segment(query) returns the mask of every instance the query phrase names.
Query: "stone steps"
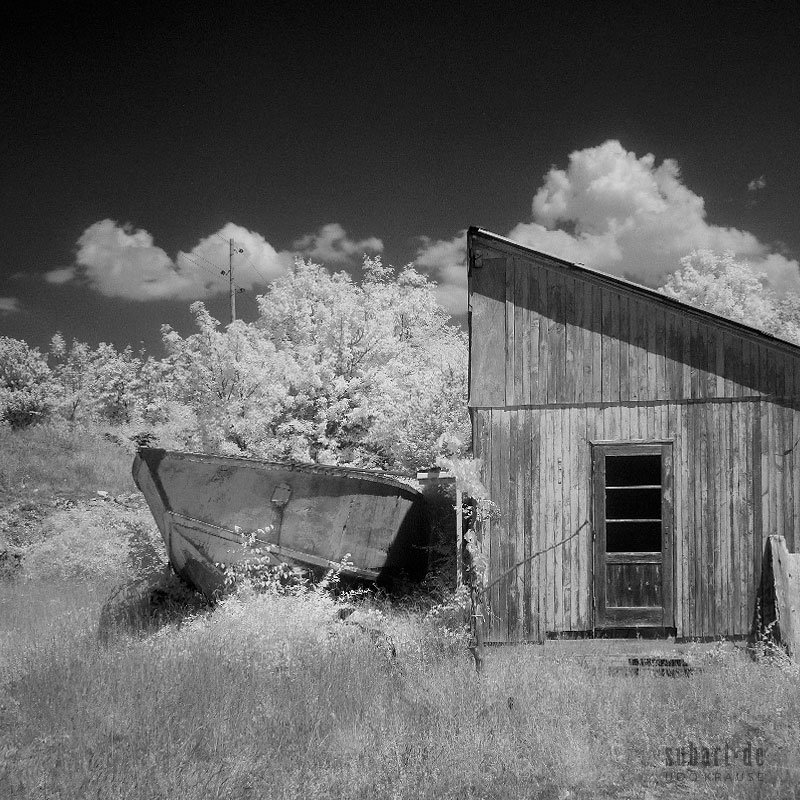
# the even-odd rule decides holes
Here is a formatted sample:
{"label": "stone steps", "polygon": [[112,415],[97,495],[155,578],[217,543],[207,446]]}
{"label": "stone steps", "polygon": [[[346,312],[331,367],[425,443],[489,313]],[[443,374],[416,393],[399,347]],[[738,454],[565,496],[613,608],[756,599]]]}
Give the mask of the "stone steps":
{"label": "stone steps", "polygon": [[678,641],[674,639],[622,639],[549,639],[542,645],[531,645],[530,655],[537,659],[554,660],[568,660],[582,665],[600,667],[617,674],[679,676],[699,672],[715,661],[747,657],[745,642],[700,642]]}

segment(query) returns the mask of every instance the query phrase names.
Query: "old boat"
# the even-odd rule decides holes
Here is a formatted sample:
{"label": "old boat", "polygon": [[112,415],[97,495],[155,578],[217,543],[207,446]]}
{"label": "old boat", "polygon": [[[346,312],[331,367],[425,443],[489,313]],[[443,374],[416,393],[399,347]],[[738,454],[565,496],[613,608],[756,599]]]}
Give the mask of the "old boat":
{"label": "old boat", "polygon": [[318,465],[284,463],[140,447],[133,463],[133,478],[146,499],[165,542],[169,558],[176,572],[210,598],[224,586],[224,566],[253,557],[255,548],[273,564],[285,563],[321,572],[346,562],[342,575],[385,584],[402,573],[412,578],[421,578],[426,570],[429,526],[421,493],[404,476],[374,471]]}

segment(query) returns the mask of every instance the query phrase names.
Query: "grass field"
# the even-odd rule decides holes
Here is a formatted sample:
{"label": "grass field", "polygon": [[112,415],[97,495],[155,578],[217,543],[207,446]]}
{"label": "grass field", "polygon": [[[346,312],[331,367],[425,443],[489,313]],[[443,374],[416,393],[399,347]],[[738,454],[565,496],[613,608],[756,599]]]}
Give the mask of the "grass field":
{"label": "grass field", "polygon": [[[719,655],[708,659],[703,672],[686,677],[612,675],[600,662],[584,666],[536,647],[490,650],[484,674],[477,676],[461,635],[421,612],[366,599],[353,616],[360,626],[340,621],[334,599],[315,591],[286,596],[238,596],[215,608],[145,635],[119,634],[102,643],[96,636],[100,610],[109,589],[131,569],[130,559],[110,557],[143,538],[141,512],[80,503],[70,514],[56,508],[40,522],[48,531],[31,546],[29,567],[0,585],[0,798],[132,798],[136,800],[222,798],[745,798],[800,797],[800,675],[796,668]],[[75,575],[44,569],[35,550],[66,536],[72,548],[89,549],[105,525],[112,547],[81,574],[78,558],[71,562]],[[753,766],[736,761],[729,768],[675,767],[666,762],[683,748],[745,748],[750,743]],[[43,477],[43,495],[62,480]],[[384,633],[377,646],[370,630]]]}

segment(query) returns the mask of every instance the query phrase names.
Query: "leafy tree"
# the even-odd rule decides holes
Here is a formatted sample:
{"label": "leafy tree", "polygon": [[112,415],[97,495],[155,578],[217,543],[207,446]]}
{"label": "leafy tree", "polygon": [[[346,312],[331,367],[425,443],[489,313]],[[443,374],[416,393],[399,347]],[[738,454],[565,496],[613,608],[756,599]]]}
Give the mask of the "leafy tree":
{"label": "leafy tree", "polygon": [[70,421],[93,420],[121,423],[131,422],[137,412],[137,405],[142,405],[140,396],[142,363],[129,347],[119,353],[112,344],[100,343],[94,351],[88,344],[74,340],[68,347],[61,333],[56,333],[51,341],[50,354],[53,364],[53,372],[58,410]]}
{"label": "leafy tree", "polygon": [[260,315],[252,325],[237,321],[223,332],[201,303],[193,304],[198,332],[184,339],[167,327],[163,337],[183,400],[193,407],[201,423],[202,445],[227,452],[243,451],[264,457],[381,467],[414,467],[434,464],[444,439],[468,442],[469,428],[466,415],[466,336],[449,325],[447,315],[434,299],[434,284],[408,266],[398,275],[378,259],[365,258],[363,283],[359,286],[344,272],[332,274],[319,265],[298,260],[294,269],[274,282],[266,294],[258,298]]}
{"label": "leafy tree", "polygon": [[136,413],[139,387],[139,374],[141,363],[129,346],[119,353],[113,345],[101,342],[92,355],[92,371],[93,393],[96,398],[96,410],[99,417],[112,423],[127,423],[132,421]]}
{"label": "leafy tree", "polygon": [[91,362],[91,349],[88,344],[73,340],[69,347],[59,331],[51,338],[50,355],[53,365],[53,375],[57,391],[57,408],[69,421],[75,421],[91,413],[94,403],[90,368]]}
{"label": "leafy tree", "polygon": [[259,445],[269,432],[261,424],[272,419],[284,391],[282,369],[272,344],[253,326],[238,320],[222,332],[219,321],[212,317],[201,301],[190,306],[199,332],[184,338],[168,326],[162,327],[162,335],[168,355],[165,361],[174,388],[175,398],[189,406],[196,416],[198,424],[196,444],[205,450],[233,453],[244,451],[269,456],[268,448]]}
{"label": "leafy tree", "polygon": [[23,341],[7,337],[0,337],[0,419],[15,428],[23,428],[40,421],[45,418],[51,409],[52,377],[45,358],[36,348],[31,348]]}
{"label": "leafy tree", "polygon": [[764,285],[764,275],[757,273],[749,262],[736,260],[730,251],[722,254],[700,249],[681,259],[681,268],[670,277],[660,291],[666,295],[796,343],[800,343],[800,297],[791,294],[781,298]]}

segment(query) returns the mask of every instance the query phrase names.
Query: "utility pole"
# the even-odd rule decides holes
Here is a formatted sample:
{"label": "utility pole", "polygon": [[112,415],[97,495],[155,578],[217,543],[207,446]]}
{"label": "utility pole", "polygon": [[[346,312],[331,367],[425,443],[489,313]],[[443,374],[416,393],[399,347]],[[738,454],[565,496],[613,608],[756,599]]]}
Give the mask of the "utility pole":
{"label": "utility pole", "polygon": [[[219,271],[223,277],[226,273],[229,277],[229,292],[231,319],[231,323],[236,322],[236,309],[235,305],[236,287],[233,275],[233,260],[234,252],[240,253],[244,253],[244,248],[235,248],[234,238],[229,238],[229,267],[227,271],[223,270]],[[244,288],[239,288],[239,292],[244,292]],[[222,239],[221,235],[219,238]]]}
{"label": "utility pole", "polygon": [[230,238],[229,243],[229,268],[228,272],[229,278],[229,291],[230,301],[231,323],[235,322],[236,318],[235,295],[235,290],[233,276],[233,264],[234,242],[233,238]]}

